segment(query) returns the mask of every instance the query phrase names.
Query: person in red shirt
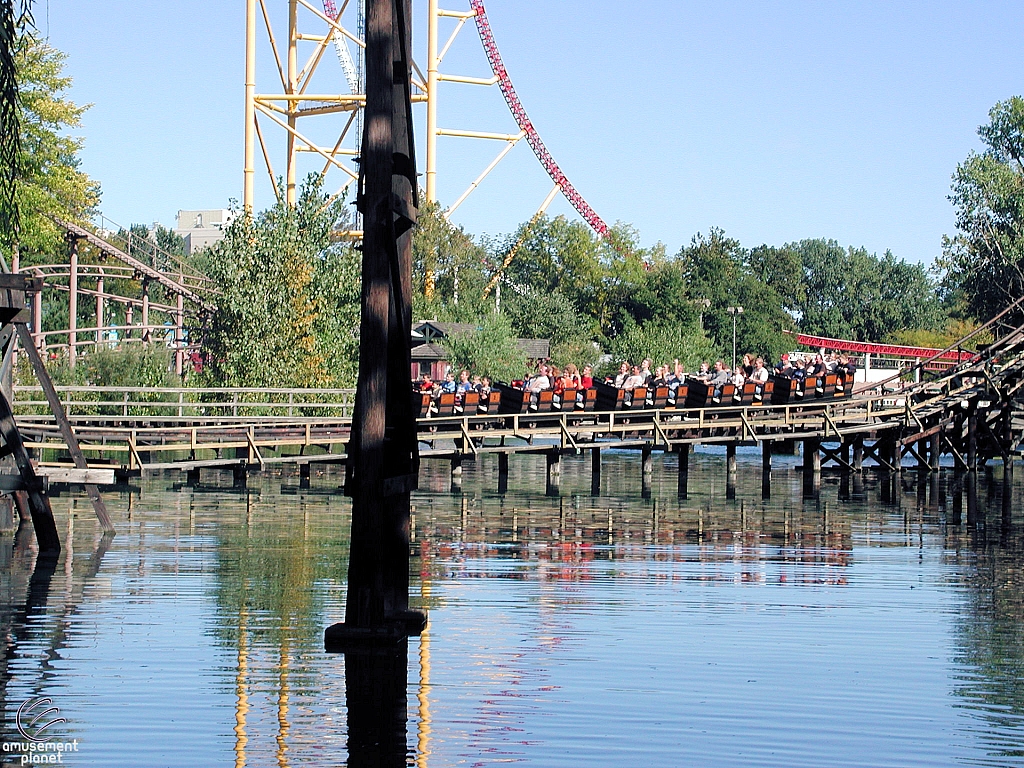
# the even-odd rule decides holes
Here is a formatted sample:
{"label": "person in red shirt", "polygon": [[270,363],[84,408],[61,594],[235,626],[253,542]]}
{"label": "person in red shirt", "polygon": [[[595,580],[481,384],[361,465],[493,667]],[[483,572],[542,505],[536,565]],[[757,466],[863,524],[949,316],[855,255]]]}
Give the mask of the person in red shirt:
{"label": "person in red shirt", "polygon": [[592,388],[593,384],[592,370],[592,366],[586,364],[582,370],[582,374],[580,378],[581,388],[586,389]]}

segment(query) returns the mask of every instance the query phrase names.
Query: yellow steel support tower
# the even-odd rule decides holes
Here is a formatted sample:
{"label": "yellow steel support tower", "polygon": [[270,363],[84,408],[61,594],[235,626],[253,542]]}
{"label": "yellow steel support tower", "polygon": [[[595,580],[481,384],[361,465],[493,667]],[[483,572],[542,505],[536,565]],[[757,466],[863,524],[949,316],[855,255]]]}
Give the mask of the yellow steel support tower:
{"label": "yellow steel support tower", "polygon": [[[351,44],[359,56],[365,44],[359,31],[360,0],[318,0],[246,0],[244,173],[243,204],[250,211],[255,203],[257,145],[264,161],[267,176],[276,195],[280,192],[272,158],[275,154],[264,129],[272,127],[284,132],[283,175],[284,201],[295,204],[301,160],[311,157],[322,162],[318,175],[326,181],[328,174],[341,178],[333,197],[338,197],[359,177],[354,161],[359,151],[356,127],[366,99],[361,85],[334,69],[316,77],[330,47],[334,45],[342,62]],[[524,132],[502,133],[446,128],[438,126],[439,91],[441,82],[489,86],[497,84],[497,76],[478,77],[441,73],[442,62],[466,24],[476,16],[476,10],[446,10],[439,7],[439,0],[427,0],[426,75],[413,61],[413,102],[426,104],[424,196],[428,202],[437,202],[438,136],[499,141],[504,145],[493,160],[468,185],[464,192],[447,207],[443,216],[450,217],[524,136]],[[261,25],[265,33],[262,50],[272,64],[262,74],[277,72],[273,89],[258,90],[257,56]],[[455,22],[444,44],[440,44],[440,26],[444,18]],[[274,20],[288,26],[281,46],[274,29]],[[425,283],[428,296],[432,291],[435,271],[428,265]],[[352,231],[344,234],[359,238],[362,232]],[[550,196],[540,208],[546,209]]]}

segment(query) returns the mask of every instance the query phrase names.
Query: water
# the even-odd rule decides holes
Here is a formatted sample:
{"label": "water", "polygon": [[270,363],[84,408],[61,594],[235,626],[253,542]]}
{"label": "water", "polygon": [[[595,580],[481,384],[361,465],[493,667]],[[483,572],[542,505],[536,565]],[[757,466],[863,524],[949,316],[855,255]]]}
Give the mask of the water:
{"label": "water", "polygon": [[[466,464],[460,488],[452,488],[445,463],[427,463],[415,496],[412,602],[429,610],[429,631],[395,656],[345,657],[322,652],[322,629],[343,618],[349,508],[336,473],[314,476],[311,490],[299,490],[297,476],[253,476],[249,493],[231,492],[229,475],[204,474],[205,488],[182,488],[172,474],[142,482],[140,492],[107,498],[119,535],[102,540],[86,498],[53,500],[66,551],[52,573],[35,567],[31,540],[0,545],[0,618],[6,639],[2,676],[4,750],[17,749],[16,711],[24,702],[47,696],[65,720],[48,730],[78,750],[61,754],[62,764],[76,766],[531,765],[550,766],[1008,766],[1024,764],[1024,523],[1000,468],[976,481],[977,510],[952,473],[932,480],[908,472],[894,487],[871,475],[847,484],[827,474],[818,499],[803,499],[794,459],[777,459],[770,500],[761,500],[760,458],[740,451],[736,500],[727,499],[723,456],[698,452],[691,459],[689,500],[677,500],[674,457],[655,455],[654,483],[644,489],[638,455],[606,454],[600,498],[590,496],[590,457],[563,459],[560,496],[545,495],[544,457],[512,457],[508,493],[498,495],[496,457]],[[21,753],[5,752],[5,764],[21,764]]]}

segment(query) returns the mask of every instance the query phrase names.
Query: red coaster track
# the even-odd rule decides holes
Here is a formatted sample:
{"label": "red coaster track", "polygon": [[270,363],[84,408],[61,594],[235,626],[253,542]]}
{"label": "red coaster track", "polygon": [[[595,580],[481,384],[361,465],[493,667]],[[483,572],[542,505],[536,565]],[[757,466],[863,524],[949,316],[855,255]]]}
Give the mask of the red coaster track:
{"label": "red coaster track", "polygon": [[535,155],[562,193],[594,231],[602,237],[608,237],[609,227],[591,207],[569,181],[547,149],[528,116],[517,94],[505,68],[495,41],[485,10],[483,0],[470,0],[470,4],[475,12],[475,21],[479,35],[494,76],[498,78],[498,83],[507,104],[520,129],[524,132],[527,140]]}

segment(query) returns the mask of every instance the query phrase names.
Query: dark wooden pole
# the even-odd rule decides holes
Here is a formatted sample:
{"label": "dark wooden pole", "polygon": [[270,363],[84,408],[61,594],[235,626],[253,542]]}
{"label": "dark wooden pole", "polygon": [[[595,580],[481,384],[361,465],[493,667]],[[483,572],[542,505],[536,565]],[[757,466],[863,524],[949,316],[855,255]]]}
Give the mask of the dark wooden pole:
{"label": "dark wooden pole", "polygon": [[410,384],[411,286],[411,230],[416,218],[415,162],[411,115],[411,41],[409,0],[366,0],[366,98],[358,206],[364,217],[359,370],[346,489],[353,499],[351,544],[345,624],[331,626],[324,635],[327,646],[394,640],[422,631],[426,617],[408,612],[408,594],[410,491],[415,487],[418,468],[417,439]]}

